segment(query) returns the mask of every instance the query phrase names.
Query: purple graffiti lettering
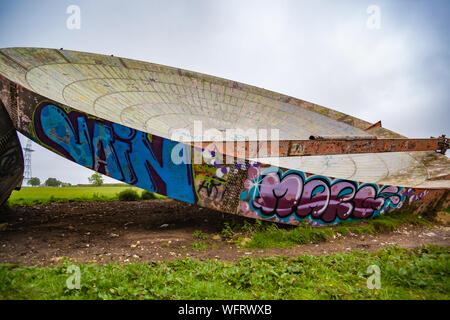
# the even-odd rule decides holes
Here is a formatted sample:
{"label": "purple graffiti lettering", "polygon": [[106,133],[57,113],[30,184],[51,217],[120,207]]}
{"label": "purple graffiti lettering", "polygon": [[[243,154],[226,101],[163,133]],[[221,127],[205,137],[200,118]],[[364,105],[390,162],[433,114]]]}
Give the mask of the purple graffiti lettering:
{"label": "purple graffiti lettering", "polygon": [[321,180],[315,180],[309,182],[305,185],[302,197],[300,202],[295,211],[299,217],[305,217],[309,215],[316,217],[320,217],[327,208],[330,200],[330,190],[325,182]]}
{"label": "purple graffiti lettering", "polygon": [[261,196],[254,200],[253,205],[257,208],[261,209],[266,215],[276,213],[282,217],[289,215],[292,211],[292,207],[295,206],[301,194],[303,183],[301,176],[295,175],[293,174],[286,177],[280,181],[280,177],[275,173],[271,173],[264,176],[260,184],[260,192]]}
{"label": "purple graffiti lettering", "polygon": [[244,184],[251,198],[250,202],[254,210],[258,211],[264,215],[275,215],[279,218],[284,218],[293,215],[288,219],[292,219],[294,215],[301,219],[308,217],[330,223],[338,219],[342,220],[351,219],[366,219],[372,217],[375,213],[379,214],[384,210],[392,208],[400,208],[404,198],[404,189],[392,186],[386,186],[381,189],[375,184],[366,184],[359,186],[356,181],[338,180],[331,183],[328,178],[321,176],[315,176],[305,179],[304,174],[298,171],[290,171],[283,175],[280,170],[260,174],[256,167],[248,170],[248,178]]}

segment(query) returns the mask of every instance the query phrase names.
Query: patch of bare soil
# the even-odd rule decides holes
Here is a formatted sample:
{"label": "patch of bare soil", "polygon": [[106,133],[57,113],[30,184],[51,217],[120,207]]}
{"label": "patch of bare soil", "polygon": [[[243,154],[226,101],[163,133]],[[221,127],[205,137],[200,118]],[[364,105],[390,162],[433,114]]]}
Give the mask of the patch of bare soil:
{"label": "patch of bare soil", "polygon": [[450,246],[450,227],[435,224],[434,228],[407,226],[393,233],[364,236],[356,235],[342,236],[323,243],[302,245],[292,248],[252,249],[243,249],[217,236],[209,237],[207,250],[199,250],[192,245],[200,240],[193,236],[194,231],[199,230],[206,234],[217,234],[222,230],[224,222],[230,222],[233,218],[243,223],[247,218],[224,214],[173,200],[151,200],[136,202],[91,202],[55,203],[43,205],[15,207],[7,213],[0,215],[0,263],[14,263],[26,265],[51,265],[59,262],[63,256],[77,262],[95,262],[101,264],[111,262],[119,262],[170,260],[192,257],[200,259],[216,259],[230,261],[242,256],[266,256],[277,255],[294,256],[302,254],[325,254],[358,250],[366,250],[375,251],[387,246],[396,245],[407,248],[411,248],[429,244],[444,246]]}

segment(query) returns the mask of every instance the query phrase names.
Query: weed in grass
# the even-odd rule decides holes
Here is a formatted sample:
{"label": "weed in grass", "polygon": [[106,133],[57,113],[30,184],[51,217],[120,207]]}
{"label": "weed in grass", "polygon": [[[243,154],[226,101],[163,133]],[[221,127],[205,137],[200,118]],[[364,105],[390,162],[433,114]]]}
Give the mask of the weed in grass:
{"label": "weed in grass", "polygon": [[222,236],[227,239],[231,238],[232,237],[234,233],[229,223],[225,221],[223,229],[221,231]]}
{"label": "weed in grass", "polygon": [[206,240],[208,237],[208,235],[199,230],[195,230],[193,233],[193,235],[194,237],[202,240]]}
{"label": "weed in grass", "polygon": [[326,241],[329,237],[333,236],[333,231],[329,228],[318,228],[307,225],[303,225],[289,230],[277,228],[274,224],[273,227],[266,228],[266,231],[258,231],[253,234],[250,241],[246,242],[245,247],[252,248],[286,247],[291,247],[297,245],[309,243],[314,243]]}
{"label": "weed in grass", "polygon": [[107,198],[99,193],[100,192],[94,192],[92,195],[92,201],[102,201],[107,200]]}
{"label": "weed in grass", "polygon": [[141,194],[142,201],[143,200],[151,200],[156,199],[158,198],[155,193],[145,190],[143,190]]}
{"label": "weed in grass", "polygon": [[208,249],[208,245],[202,241],[198,241],[193,242],[193,250],[196,251],[206,251]]}
{"label": "weed in grass", "polygon": [[137,191],[132,189],[127,189],[118,193],[118,199],[121,201],[136,201],[140,199],[139,195]]}
{"label": "weed in grass", "polygon": [[[245,220],[244,223],[237,222],[234,218],[231,223],[225,222],[223,227],[221,231],[221,234],[224,238],[229,239],[244,234],[249,235],[259,231],[268,231],[273,230],[271,229],[277,226],[271,222],[264,221],[256,219],[251,222]],[[288,228],[290,226],[284,226]]]}

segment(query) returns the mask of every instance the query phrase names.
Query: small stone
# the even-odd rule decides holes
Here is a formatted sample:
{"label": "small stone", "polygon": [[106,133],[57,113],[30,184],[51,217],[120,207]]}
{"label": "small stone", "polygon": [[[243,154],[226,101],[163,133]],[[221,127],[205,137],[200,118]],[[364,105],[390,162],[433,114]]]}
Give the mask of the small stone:
{"label": "small stone", "polygon": [[50,261],[57,262],[58,262],[64,258],[65,257],[54,257],[50,259],[52,260]]}

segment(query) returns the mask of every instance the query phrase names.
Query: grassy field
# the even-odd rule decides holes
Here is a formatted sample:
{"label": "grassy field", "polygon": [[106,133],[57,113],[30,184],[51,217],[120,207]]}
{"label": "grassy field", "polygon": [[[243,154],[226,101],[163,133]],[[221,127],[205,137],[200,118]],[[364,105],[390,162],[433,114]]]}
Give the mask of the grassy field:
{"label": "grassy field", "polygon": [[[304,255],[294,258],[280,257],[258,258],[244,258],[236,262],[206,261],[187,259],[170,262],[96,265],[97,264],[76,264],[80,269],[80,289],[67,289],[66,280],[70,276],[67,272],[70,262],[50,268],[32,267],[23,267],[15,265],[0,265],[0,299],[450,299],[450,249],[434,246],[427,246],[411,250],[391,247],[375,252],[357,252],[319,256]],[[377,265],[380,269],[381,289],[369,289],[367,285],[368,279],[372,274],[367,272],[367,268],[372,265]]]}
{"label": "grassy field", "polygon": [[[102,187],[86,186],[80,187],[76,186],[72,187],[22,187],[20,191],[14,191],[8,201],[9,205],[27,205],[40,204],[54,202],[81,201],[111,201],[118,200],[118,193],[129,188],[135,190],[141,195],[142,189],[126,185],[122,186],[105,186],[100,186]],[[163,196],[155,195],[159,198],[164,198]]]}

